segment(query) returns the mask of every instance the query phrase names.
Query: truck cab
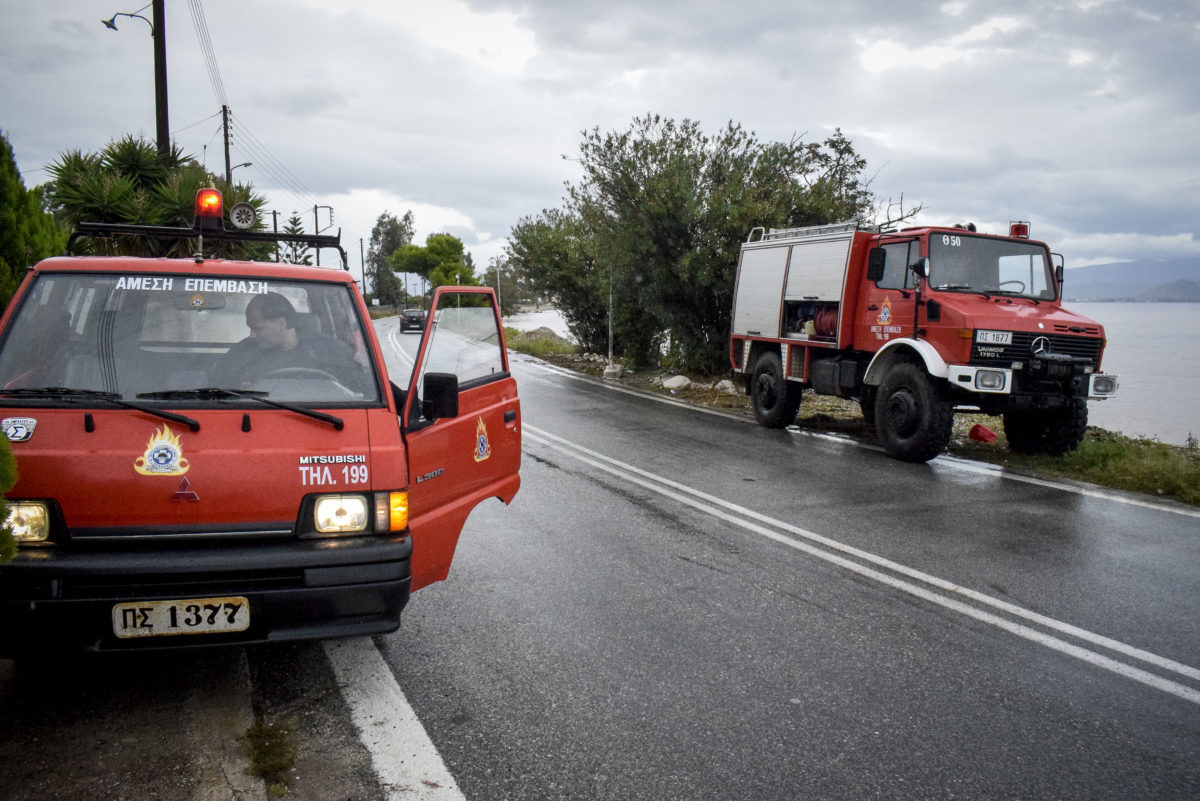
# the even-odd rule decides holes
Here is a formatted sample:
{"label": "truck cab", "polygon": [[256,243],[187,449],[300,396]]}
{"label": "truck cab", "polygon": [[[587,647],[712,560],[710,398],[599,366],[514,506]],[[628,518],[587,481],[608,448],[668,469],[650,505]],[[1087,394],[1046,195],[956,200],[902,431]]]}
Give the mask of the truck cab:
{"label": "truck cab", "polygon": [[[394,630],[411,592],[447,576],[460,531],[472,508],[487,497],[510,502],[519,488],[520,410],[493,293],[477,287],[442,287],[436,292],[412,371],[394,382],[358,287],[345,270],[197,257],[189,259],[80,256],[48,259],[31,268],[0,322],[0,422],[18,465],[19,481],[7,495],[19,554],[0,569],[0,609],[6,622],[0,654],[61,647],[102,651],[280,641],[383,633]],[[178,236],[232,236],[209,220]],[[135,234],[139,226],[105,226],[105,235]]]}

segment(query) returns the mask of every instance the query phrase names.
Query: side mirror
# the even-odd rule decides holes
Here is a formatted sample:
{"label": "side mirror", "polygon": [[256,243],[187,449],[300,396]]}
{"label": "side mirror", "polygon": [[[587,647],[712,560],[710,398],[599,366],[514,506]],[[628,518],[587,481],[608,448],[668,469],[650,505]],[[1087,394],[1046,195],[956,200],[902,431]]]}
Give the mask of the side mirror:
{"label": "side mirror", "polygon": [[914,273],[922,278],[927,278],[927,267],[928,259],[920,259],[909,267]]}
{"label": "side mirror", "polygon": [[456,375],[451,373],[427,373],[424,378],[422,394],[422,414],[425,419],[431,421],[436,419],[457,417],[459,413],[459,400],[458,379]]}
{"label": "side mirror", "polygon": [[868,258],[867,279],[873,282],[877,282],[883,278],[884,272],[886,254],[882,247],[876,247],[871,249]]}

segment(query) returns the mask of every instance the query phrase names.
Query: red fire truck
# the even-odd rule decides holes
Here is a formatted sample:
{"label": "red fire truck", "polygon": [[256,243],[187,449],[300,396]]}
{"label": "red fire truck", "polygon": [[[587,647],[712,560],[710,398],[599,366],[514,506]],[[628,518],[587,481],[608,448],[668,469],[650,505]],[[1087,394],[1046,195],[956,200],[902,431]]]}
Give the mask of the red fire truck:
{"label": "red fire truck", "polygon": [[48,259],[31,268],[0,322],[0,422],[17,462],[20,478],[8,497],[19,554],[0,569],[0,652],[11,654],[62,646],[101,651],[295,640],[381,633],[394,630],[411,591],[446,577],[461,529],[474,506],[489,497],[509,502],[519,489],[520,409],[493,292],[479,287],[442,287],[435,295],[410,376],[391,378],[357,284],[345,270],[206,258],[205,240],[292,241],[342,251],[335,236],[281,235],[225,229],[219,194],[201,190],[193,229],[82,223],[76,234],[196,240],[194,258],[68,257]]}
{"label": "red fire truck", "polygon": [[864,417],[875,426],[880,443],[891,457],[921,463],[945,450],[956,409],[1002,416],[1009,447],[1016,452],[1060,454],[1077,448],[1087,427],[1087,400],[1109,398],[1117,391],[1117,377],[1100,371],[1105,335],[1101,325],[1061,307],[1063,263],[1044,243],[1029,239],[1029,223],[1012,223],[1008,237],[978,233],[973,225],[881,231],[851,223],[778,230],[754,229],[741,249],[734,298],[730,355],[734,370],[743,376],[759,424],[784,428],[796,419],[804,391],[859,400]]}

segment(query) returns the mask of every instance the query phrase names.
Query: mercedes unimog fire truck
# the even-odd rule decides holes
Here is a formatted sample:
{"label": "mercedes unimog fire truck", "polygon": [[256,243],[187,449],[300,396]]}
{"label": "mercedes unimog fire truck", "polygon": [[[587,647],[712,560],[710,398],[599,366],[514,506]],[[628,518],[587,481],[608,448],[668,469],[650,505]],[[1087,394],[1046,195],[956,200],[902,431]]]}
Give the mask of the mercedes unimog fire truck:
{"label": "mercedes unimog fire truck", "polygon": [[[395,629],[411,591],[446,577],[461,529],[473,507],[488,497],[510,502],[519,488],[520,412],[494,292],[480,287],[443,287],[436,292],[410,375],[393,381],[358,287],[346,270],[208,258],[202,250],[210,240],[289,241],[341,250],[337,236],[280,235],[225,229],[219,193],[200,190],[194,229],[82,223],[75,234],[195,240],[194,258],[72,257],[50,258],[32,267],[0,321],[0,422],[18,464],[19,480],[7,497],[19,555],[0,569],[0,654],[78,647],[99,651],[281,641],[382,633]],[[245,227],[254,210],[234,207],[231,220]]]}
{"label": "mercedes unimog fire truck", "polygon": [[1008,237],[978,233],[973,225],[881,231],[851,223],[778,230],[755,228],[741,248],[734,297],[730,354],[733,369],[743,377],[759,424],[782,428],[794,422],[805,390],[856,400],[889,456],[924,463],[947,447],[956,409],[1002,416],[1009,447],[1016,452],[1061,454],[1077,448],[1087,427],[1087,400],[1114,396],[1118,378],[1100,371],[1105,335],[1101,325],[1061,307],[1063,263],[1044,243],[1029,239],[1029,223],[1012,223]]}

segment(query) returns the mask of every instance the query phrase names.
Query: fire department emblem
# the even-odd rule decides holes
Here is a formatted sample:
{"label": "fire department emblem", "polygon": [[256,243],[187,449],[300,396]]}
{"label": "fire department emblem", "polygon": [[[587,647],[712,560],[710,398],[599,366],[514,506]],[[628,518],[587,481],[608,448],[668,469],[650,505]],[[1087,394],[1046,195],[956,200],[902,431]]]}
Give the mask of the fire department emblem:
{"label": "fire department emblem", "polygon": [[474,458],[475,462],[482,462],[490,457],[490,446],[486,427],[481,416],[477,424],[475,449]]}
{"label": "fire department emblem", "polygon": [[9,441],[14,442],[19,442],[28,440],[32,437],[38,421],[34,418],[20,417],[13,418],[6,418],[0,421],[0,425]]}
{"label": "fire department emblem", "polygon": [[891,309],[890,298],[885,298],[880,311],[878,321],[880,325],[888,325],[891,321]]}
{"label": "fire department emblem", "polygon": [[189,467],[188,459],[184,458],[180,439],[164,424],[161,429],[156,430],[149,440],[145,454],[137,459],[134,465],[136,472],[143,475],[177,476],[186,473]]}

